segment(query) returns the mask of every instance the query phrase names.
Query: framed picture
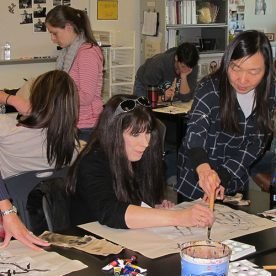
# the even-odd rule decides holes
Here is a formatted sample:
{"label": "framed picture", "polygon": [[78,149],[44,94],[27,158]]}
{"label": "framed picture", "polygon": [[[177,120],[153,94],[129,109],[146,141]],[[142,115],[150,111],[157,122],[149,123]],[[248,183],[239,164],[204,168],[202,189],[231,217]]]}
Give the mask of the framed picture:
{"label": "framed picture", "polygon": [[274,41],[275,37],[275,34],[273,33],[265,33],[265,34],[267,37],[269,41]]}

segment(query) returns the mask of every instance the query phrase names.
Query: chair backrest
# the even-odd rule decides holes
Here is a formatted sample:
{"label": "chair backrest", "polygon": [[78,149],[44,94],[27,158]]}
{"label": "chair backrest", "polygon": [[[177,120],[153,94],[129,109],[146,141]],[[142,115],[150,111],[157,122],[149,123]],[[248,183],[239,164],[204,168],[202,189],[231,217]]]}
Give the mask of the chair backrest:
{"label": "chair backrest", "polygon": [[165,145],[166,129],[166,125],[159,119],[155,119],[157,120],[158,128],[159,132],[162,145],[162,149],[163,157],[165,156]]}
{"label": "chair backrest", "polygon": [[11,177],[4,179],[5,185],[14,205],[15,205],[18,210],[18,214],[25,225],[28,229],[32,231],[32,227],[28,210],[26,209],[29,194],[34,188],[37,185],[42,181],[48,179],[53,178],[60,177],[64,178],[66,176],[68,169],[67,167],[58,170],[54,169],[45,170],[41,171],[31,171],[27,172]]}

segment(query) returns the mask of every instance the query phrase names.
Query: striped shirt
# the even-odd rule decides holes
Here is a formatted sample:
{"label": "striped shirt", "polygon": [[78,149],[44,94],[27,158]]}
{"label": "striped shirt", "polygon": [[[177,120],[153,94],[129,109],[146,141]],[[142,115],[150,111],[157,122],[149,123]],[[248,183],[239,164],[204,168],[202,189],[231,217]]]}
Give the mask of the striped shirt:
{"label": "striped shirt", "polygon": [[78,128],[89,128],[94,127],[103,108],[103,102],[101,96],[103,81],[103,56],[100,48],[96,46],[91,47],[91,45],[85,42],[80,48],[70,69],[69,74],[73,79],[78,89],[80,101],[80,110],[79,117]]}
{"label": "striped shirt", "polygon": [[[239,115],[239,123],[241,130],[240,134],[230,134],[221,130],[220,124],[219,107],[219,100],[218,81],[211,78],[207,78],[198,85],[191,112],[190,118],[186,135],[182,142],[182,145],[179,151],[178,162],[178,180],[175,189],[184,196],[190,199],[196,199],[203,196],[203,190],[199,187],[197,174],[194,169],[199,165],[206,162],[210,164],[213,169],[216,170],[222,182],[225,186],[225,193],[228,194],[240,191],[245,190],[248,185],[249,178],[248,175],[248,168],[263,152],[265,145],[264,141],[265,135],[257,130],[255,121],[256,117],[254,112],[246,118],[240,106],[237,111]],[[271,106],[275,104],[275,84],[270,95],[270,100]]]}

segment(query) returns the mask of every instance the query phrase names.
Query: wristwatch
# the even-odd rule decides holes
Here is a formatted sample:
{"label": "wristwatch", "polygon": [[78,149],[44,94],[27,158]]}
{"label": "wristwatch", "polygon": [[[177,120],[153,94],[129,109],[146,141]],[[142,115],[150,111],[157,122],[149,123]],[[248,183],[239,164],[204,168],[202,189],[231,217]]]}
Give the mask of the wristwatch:
{"label": "wristwatch", "polygon": [[9,215],[9,214],[13,213],[17,214],[17,209],[13,204],[12,208],[8,209],[4,211],[0,211],[1,216]]}

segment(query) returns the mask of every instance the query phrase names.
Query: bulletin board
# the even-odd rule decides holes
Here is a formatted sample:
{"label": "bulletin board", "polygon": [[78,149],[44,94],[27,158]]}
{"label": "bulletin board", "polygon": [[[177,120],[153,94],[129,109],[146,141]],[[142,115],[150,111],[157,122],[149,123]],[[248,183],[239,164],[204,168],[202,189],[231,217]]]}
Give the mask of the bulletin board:
{"label": "bulletin board", "polygon": [[1,48],[8,41],[11,45],[11,58],[13,59],[39,57],[50,57],[57,56],[57,45],[52,42],[50,35],[45,28],[44,21],[45,23],[45,15],[56,5],[64,4],[82,10],[86,10],[89,16],[90,10],[90,0],[7,0],[3,1],[0,1],[0,13],[1,17],[0,32],[0,44]]}
{"label": "bulletin board", "polygon": [[118,18],[118,0],[97,0],[97,19],[100,20],[117,20]]}

